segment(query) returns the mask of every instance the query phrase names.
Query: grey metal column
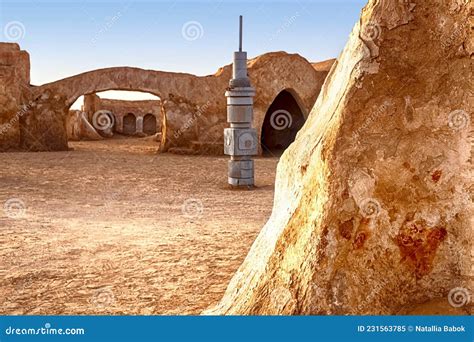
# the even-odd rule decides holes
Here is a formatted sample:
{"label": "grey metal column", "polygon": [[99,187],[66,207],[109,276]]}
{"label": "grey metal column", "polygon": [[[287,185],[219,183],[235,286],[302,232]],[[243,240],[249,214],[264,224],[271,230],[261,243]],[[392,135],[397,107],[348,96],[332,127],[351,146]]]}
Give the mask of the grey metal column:
{"label": "grey metal column", "polygon": [[257,137],[256,130],[252,128],[253,112],[253,98],[255,95],[255,89],[251,86],[247,71],[247,53],[242,50],[242,16],[239,17],[239,52],[234,52],[233,73],[233,78],[230,80],[228,89],[225,94],[227,98],[227,120],[231,128],[224,128],[224,153],[232,158],[228,163],[228,183],[232,186],[237,186],[252,187],[254,184],[254,162],[250,156],[257,155]]}

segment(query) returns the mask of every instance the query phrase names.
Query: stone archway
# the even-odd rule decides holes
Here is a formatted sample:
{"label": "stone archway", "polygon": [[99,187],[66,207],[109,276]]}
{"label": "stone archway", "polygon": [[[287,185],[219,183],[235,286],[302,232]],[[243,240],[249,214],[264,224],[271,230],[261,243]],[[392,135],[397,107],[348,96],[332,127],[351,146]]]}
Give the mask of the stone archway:
{"label": "stone archway", "polygon": [[[205,76],[149,70],[129,67],[117,67],[94,70],[38,86],[26,86],[25,96],[32,104],[26,108],[27,114],[22,115],[15,128],[18,132],[18,148],[30,151],[59,151],[68,149],[67,124],[66,120],[71,106],[82,95],[112,90],[123,91],[136,91],[148,93],[158,96],[163,102],[158,128],[162,133],[160,151],[166,151],[171,148],[196,149],[203,153],[210,151],[222,151],[221,147],[215,149],[217,142],[223,142],[223,129],[226,125],[226,103],[224,93],[232,72],[232,65],[227,65],[213,75]],[[276,94],[282,89],[289,89],[306,115],[317,97],[327,72],[319,72],[307,60],[300,56],[280,52],[264,54],[254,59],[249,66],[249,74],[256,89],[264,89],[255,105],[255,116],[254,123],[260,132],[266,110]],[[138,116],[137,130],[141,131],[142,117]]]}
{"label": "stone archway", "polygon": [[143,121],[143,133],[145,133],[147,135],[151,135],[156,134],[157,130],[157,121],[156,117],[152,114],[150,113],[148,113],[144,116]]}
{"label": "stone archway", "polygon": [[132,113],[127,113],[123,118],[123,134],[128,135],[132,135],[136,134],[137,125],[136,122],[136,116]]}
{"label": "stone archway", "polygon": [[301,128],[305,122],[305,118],[302,111],[295,98],[289,90],[282,90],[276,97],[266,112],[261,133],[261,144],[263,155],[281,155],[286,148],[294,141],[297,133]]}

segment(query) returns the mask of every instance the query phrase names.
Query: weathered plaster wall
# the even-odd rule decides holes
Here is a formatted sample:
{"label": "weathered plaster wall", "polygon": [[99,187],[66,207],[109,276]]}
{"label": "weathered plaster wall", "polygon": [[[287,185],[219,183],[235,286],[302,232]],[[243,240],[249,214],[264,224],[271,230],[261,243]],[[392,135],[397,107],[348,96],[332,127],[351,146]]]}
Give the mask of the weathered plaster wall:
{"label": "weathered plaster wall", "polygon": [[156,126],[157,132],[161,132],[161,109],[162,105],[160,100],[123,100],[102,98],[95,94],[89,94],[84,96],[84,101],[83,110],[86,112],[90,122],[93,122],[93,114],[100,110],[106,110],[112,112],[115,117],[115,124],[114,131],[121,133],[123,133],[123,117],[129,113],[132,113],[137,118],[142,118],[148,114],[152,114],[156,120]]}
{"label": "weathered plaster wall", "polygon": [[28,52],[20,50],[19,44],[9,43],[0,43],[0,151],[19,149],[21,144],[20,129],[20,121],[32,104],[28,101],[28,95],[30,79],[30,64]]}
{"label": "weathered plaster wall", "polygon": [[67,132],[68,140],[76,141],[81,140],[100,140],[105,139],[99,133],[93,126],[89,120],[87,116],[86,112],[79,110],[70,110],[68,114],[67,123]]}
{"label": "weathered plaster wall", "polygon": [[[67,150],[66,120],[70,106],[82,95],[109,90],[127,90],[147,92],[156,95],[161,98],[163,105],[162,117],[163,131],[161,147],[163,151],[174,148],[196,149],[200,151],[206,150],[214,144],[223,145],[223,128],[226,124],[226,104],[224,94],[231,75],[231,65],[218,69],[216,74],[202,77],[181,73],[173,73],[125,67],[95,70],[37,87],[30,87],[30,92],[26,101],[34,100],[36,104],[27,111],[21,126],[22,137],[21,148],[29,150]],[[315,70],[310,63],[299,55],[292,55],[282,52],[264,54],[249,62],[249,74],[256,89],[254,126],[260,134],[265,112],[279,92],[286,89],[291,91],[297,99],[303,111],[307,115],[319,92],[326,74]]]}

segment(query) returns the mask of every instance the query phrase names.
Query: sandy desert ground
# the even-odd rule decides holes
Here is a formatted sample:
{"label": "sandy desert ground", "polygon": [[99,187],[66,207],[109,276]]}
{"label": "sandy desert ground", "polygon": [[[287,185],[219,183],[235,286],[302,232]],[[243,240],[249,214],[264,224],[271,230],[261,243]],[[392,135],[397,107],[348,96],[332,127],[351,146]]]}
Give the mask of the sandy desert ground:
{"label": "sandy desert ground", "polygon": [[250,191],[231,191],[226,185],[227,157],[184,156],[155,153],[155,144],[145,138],[94,142],[77,142],[69,144],[75,149],[69,152],[29,153],[0,153],[0,284],[1,314],[197,314],[220,299],[231,277],[243,260],[255,238],[270,214],[273,200],[273,187],[277,158],[258,158],[256,162],[257,189]]}

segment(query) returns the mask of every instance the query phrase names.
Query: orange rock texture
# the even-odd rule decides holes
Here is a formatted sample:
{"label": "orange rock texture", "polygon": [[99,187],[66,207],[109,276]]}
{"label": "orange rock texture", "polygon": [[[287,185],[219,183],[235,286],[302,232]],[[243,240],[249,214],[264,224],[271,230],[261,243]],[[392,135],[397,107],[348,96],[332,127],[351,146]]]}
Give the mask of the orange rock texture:
{"label": "orange rock texture", "polygon": [[466,293],[472,293],[472,172],[471,155],[473,98],[473,4],[469,1],[426,0],[422,1],[370,0],[363,10],[344,50],[328,76],[308,119],[294,142],[281,158],[278,167],[273,212],[229,286],[220,305],[205,312],[215,314],[394,314],[404,307],[440,298],[445,301],[453,288],[464,288]]}

